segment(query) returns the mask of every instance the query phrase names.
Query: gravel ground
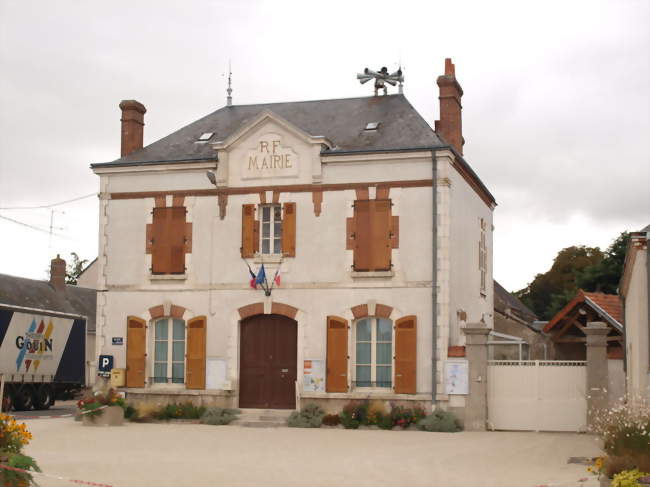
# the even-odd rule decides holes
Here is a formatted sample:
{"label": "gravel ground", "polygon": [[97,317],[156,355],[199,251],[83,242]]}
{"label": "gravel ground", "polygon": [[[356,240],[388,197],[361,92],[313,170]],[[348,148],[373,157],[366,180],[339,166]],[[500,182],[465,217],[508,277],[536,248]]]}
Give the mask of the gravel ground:
{"label": "gravel ground", "polygon": [[[591,457],[600,454],[595,438],[589,435],[560,433],[496,432],[479,433],[465,432],[452,434],[403,431],[274,428],[266,429],[188,424],[127,424],[121,427],[85,427],[69,418],[61,419],[34,419],[25,421],[34,438],[26,451],[38,461],[44,472],[72,478],[104,483],[117,487],[242,486],[357,486],[402,486],[471,487],[596,486],[595,477],[585,482],[577,482],[587,475],[584,465],[567,464],[568,457]],[[73,485],[44,479],[38,481],[42,487]]]}

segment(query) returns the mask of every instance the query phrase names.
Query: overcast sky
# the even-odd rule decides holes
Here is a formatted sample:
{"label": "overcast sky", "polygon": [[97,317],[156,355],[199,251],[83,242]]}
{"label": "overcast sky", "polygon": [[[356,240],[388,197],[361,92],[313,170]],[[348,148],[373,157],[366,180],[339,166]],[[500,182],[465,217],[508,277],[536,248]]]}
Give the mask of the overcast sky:
{"label": "overcast sky", "polygon": [[[559,249],[572,245],[606,246],[623,230],[639,230],[650,222],[649,2],[645,0],[585,1],[371,1],[124,1],[0,1],[0,273],[43,279],[51,257],[58,252],[67,259],[71,250],[90,260],[97,256],[98,208],[95,196],[49,209],[14,210],[7,207],[48,205],[97,192],[99,183],[88,164],[119,158],[120,113],[117,105],[121,99],[137,99],[146,105],[145,145],[225,105],[225,71],[232,58],[234,104],[365,96],[371,94],[371,84],[360,86],[354,75],[363,68],[396,67],[401,60],[405,73],[405,95],[432,126],[438,112],[436,77],[444,71],[444,57],[452,57],[463,89],[463,128],[466,158],[496,198],[494,275],[509,291],[524,287],[536,273],[547,270]],[[52,215],[54,237],[48,234]]]}

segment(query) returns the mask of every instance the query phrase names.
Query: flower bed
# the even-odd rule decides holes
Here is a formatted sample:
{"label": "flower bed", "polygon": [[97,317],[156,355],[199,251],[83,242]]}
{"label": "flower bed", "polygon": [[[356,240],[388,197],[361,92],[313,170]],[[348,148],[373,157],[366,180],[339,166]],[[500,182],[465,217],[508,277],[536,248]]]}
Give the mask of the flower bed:
{"label": "flower bed", "polygon": [[[27,445],[32,438],[31,434],[27,429],[24,423],[20,424],[16,422],[14,417],[6,414],[0,413],[0,464],[15,468],[40,472],[40,470],[34,459],[22,453],[23,447]],[[0,485],[4,486],[21,487],[26,487],[30,485],[34,485],[31,474],[2,469],[0,469]]]}

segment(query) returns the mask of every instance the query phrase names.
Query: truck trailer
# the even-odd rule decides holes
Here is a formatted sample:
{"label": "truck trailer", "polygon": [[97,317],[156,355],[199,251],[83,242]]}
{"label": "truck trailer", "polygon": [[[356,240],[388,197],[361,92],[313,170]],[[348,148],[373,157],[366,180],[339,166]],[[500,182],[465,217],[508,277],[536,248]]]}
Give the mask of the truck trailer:
{"label": "truck trailer", "polygon": [[69,314],[1,305],[0,310],[0,390],[2,390],[2,410],[7,411],[11,410],[48,409],[61,394],[85,387],[86,317]]}

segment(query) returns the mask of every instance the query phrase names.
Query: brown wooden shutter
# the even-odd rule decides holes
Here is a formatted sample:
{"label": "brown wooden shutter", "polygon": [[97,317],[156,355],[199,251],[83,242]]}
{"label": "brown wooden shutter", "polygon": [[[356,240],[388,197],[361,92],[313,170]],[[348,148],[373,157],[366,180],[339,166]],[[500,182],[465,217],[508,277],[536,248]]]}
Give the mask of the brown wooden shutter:
{"label": "brown wooden shutter", "polygon": [[185,239],[186,226],[185,222],[186,214],[186,209],[183,207],[171,207],[170,212],[168,238],[170,246],[170,266],[169,273],[174,274],[183,274],[185,271]]}
{"label": "brown wooden shutter", "polygon": [[327,357],[326,392],[348,392],[348,323],[345,319],[334,316],[327,316]]}
{"label": "brown wooden shutter", "polygon": [[242,237],[241,254],[243,258],[250,258],[254,257],[259,238],[259,231],[256,227],[255,214],[256,205],[252,204],[246,204],[242,206]]}
{"label": "brown wooden shutter", "polygon": [[146,354],[146,322],[140,318],[129,316],[127,320],[126,381],[126,387],[141,388],[145,386]]}
{"label": "brown wooden shutter", "polygon": [[371,270],[380,271],[391,270],[391,250],[392,246],[391,239],[391,228],[392,224],[391,211],[391,200],[372,200],[370,216],[371,222],[370,224],[371,228]]}
{"label": "brown wooden shutter", "polygon": [[355,221],[354,217],[346,219],[346,250],[354,250],[354,246],[355,242],[354,243],[355,233]]}
{"label": "brown wooden shutter", "polygon": [[165,274],[170,273],[171,265],[171,248],[169,240],[169,221],[171,218],[171,208],[153,208],[151,249],[152,257],[152,273],[157,274]]}
{"label": "brown wooden shutter", "polygon": [[282,232],[282,251],[284,256],[291,257],[295,257],[296,251],[296,203],[284,203],[283,207]]}
{"label": "brown wooden shutter", "polygon": [[370,214],[372,201],[368,200],[356,200],[354,204],[354,249],[353,262],[355,271],[367,271],[372,269],[371,237]]}
{"label": "brown wooden shutter", "polygon": [[206,316],[200,316],[188,321],[187,345],[186,362],[186,389],[205,389],[206,371]]}
{"label": "brown wooden shutter", "polygon": [[403,394],[416,394],[417,345],[417,321],[415,316],[406,316],[396,321],[395,328],[395,392]]}
{"label": "brown wooden shutter", "polygon": [[392,216],[391,219],[390,237],[391,243],[391,249],[395,249],[399,248],[399,216]]}

